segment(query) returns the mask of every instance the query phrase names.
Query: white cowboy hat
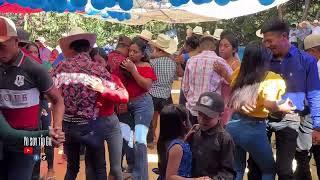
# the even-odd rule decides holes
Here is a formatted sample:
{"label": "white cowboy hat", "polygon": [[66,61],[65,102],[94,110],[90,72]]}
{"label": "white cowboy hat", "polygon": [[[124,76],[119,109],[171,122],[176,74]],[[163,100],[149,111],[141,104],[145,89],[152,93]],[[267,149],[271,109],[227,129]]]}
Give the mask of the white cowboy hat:
{"label": "white cowboy hat", "polygon": [[220,35],[221,37],[221,33],[225,30],[221,29],[215,29],[214,33],[212,37],[217,40],[220,40],[221,39]]}
{"label": "white cowboy hat", "polygon": [[314,20],[313,23],[315,25],[319,25],[320,24],[318,20]]}
{"label": "white cowboy hat", "polygon": [[261,33],[261,29],[258,29],[256,32],[256,36],[260,38],[263,38],[263,34]]}
{"label": "white cowboy hat", "polygon": [[197,26],[193,29],[193,33],[199,35],[203,35],[203,31],[202,27],[198,26]]}
{"label": "white cowboy hat", "polygon": [[76,27],[72,29],[71,30],[69,33],[68,32],[66,37],[62,37],[59,41],[59,44],[63,53],[64,53],[65,57],[69,57],[71,56],[73,51],[70,48],[70,44],[75,41],[78,40],[85,39],[83,40],[88,40],[90,44],[90,47],[93,47],[96,42],[96,34],[92,33],[85,32],[84,30],[78,27]]}
{"label": "white cowboy hat", "polygon": [[212,36],[210,32],[211,31],[206,31],[205,33],[204,31],[204,36]]}
{"label": "white cowboy hat", "polygon": [[44,37],[39,37],[35,40],[41,42],[43,45],[46,41],[46,39]]}
{"label": "white cowboy hat", "polygon": [[174,54],[177,50],[177,42],[175,40],[164,34],[159,34],[156,40],[151,41],[148,43],[170,54]]}
{"label": "white cowboy hat", "polygon": [[307,24],[305,25],[310,26],[310,22],[306,21],[301,21],[303,22],[299,23],[299,25],[301,28],[303,24]]}
{"label": "white cowboy hat", "polygon": [[147,30],[143,30],[138,36],[143,39],[147,41],[151,41],[152,39],[153,34],[149,31]]}

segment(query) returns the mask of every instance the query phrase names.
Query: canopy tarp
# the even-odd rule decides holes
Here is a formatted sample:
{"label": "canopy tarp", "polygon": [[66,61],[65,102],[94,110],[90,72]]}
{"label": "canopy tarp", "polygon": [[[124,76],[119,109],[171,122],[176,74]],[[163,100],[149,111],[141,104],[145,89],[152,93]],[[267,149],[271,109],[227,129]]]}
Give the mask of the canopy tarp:
{"label": "canopy tarp", "polygon": [[17,4],[10,4],[5,2],[4,4],[0,6],[0,12],[3,13],[17,13],[26,14],[42,12],[44,10],[40,9],[32,9],[27,7],[23,7]]}
{"label": "canopy tarp", "polygon": [[[84,11],[80,11],[76,12],[86,16],[95,17],[107,21],[135,25],[141,25],[153,20],[169,23],[195,23],[200,22],[215,21],[223,19],[228,19],[260,12],[280,5],[290,0],[276,0],[271,4],[266,6],[259,3],[259,0],[238,0],[229,2],[227,5],[223,6],[218,5],[213,1],[209,3],[198,5],[194,4],[191,0],[187,4],[177,7],[172,6],[167,0],[162,0],[161,2],[157,2],[154,0],[134,0],[134,5],[132,9],[128,11],[124,11],[117,5],[112,8],[106,8],[100,11],[93,8],[90,1],[87,4]],[[6,3],[0,6],[0,12],[9,13],[36,13],[41,11],[41,9],[24,8],[16,4],[10,4]],[[111,18],[108,14],[109,11],[113,11],[129,13],[131,15],[131,19],[121,21]]]}

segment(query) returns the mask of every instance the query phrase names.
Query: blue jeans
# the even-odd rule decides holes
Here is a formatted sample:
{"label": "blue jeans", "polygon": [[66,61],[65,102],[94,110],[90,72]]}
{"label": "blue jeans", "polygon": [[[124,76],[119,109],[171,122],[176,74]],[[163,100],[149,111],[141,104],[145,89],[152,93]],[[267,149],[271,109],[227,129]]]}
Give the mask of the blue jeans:
{"label": "blue jeans", "polygon": [[248,116],[237,113],[234,113],[231,119],[227,125],[226,130],[232,136],[236,146],[235,159],[235,168],[237,173],[236,180],[242,180],[245,172],[246,164],[246,153],[248,152],[249,154],[257,164],[262,173],[262,180],[275,180],[275,162],[273,156],[272,149],[267,137],[266,130],[266,122],[263,120]]}
{"label": "blue jeans", "polygon": [[[94,134],[88,133],[92,129],[89,124],[80,124],[69,122],[63,121],[63,130],[65,133],[66,142],[64,143],[65,153],[67,156],[67,169],[66,174],[64,180],[75,180],[79,171],[80,167],[80,161],[81,145],[85,145],[86,150],[85,151],[86,161],[90,161],[96,166],[92,167],[95,175],[96,180],[104,180],[107,178],[105,165],[104,144],[103,139],[98,136]],[[96,156],[102,154],[104,156]],[[85,134],[87,136],[81,136]],[[91,157],[88,160],[87,157]]]}
{"label": "blue jeans", "polygon": [[134,100],[129,102],[128,106],[128,110],[130,111],[133,116],[135,123],[135,133],[134,158],[135,156],[133,171],[133,179],[136,180],[148,180],[148,173],[147,150],[147,139],[148,129],[153,116],[154,110],[152,98],[149,94],[147,94]]}
{"label": "blue jeans", "polygon": [[[103,136],[107,142],[108,146],[109,157],[110,167],[110,174],[117,180],[123,180],[122,173],[121,165],[122,145],[122,137],[120,129],[119,121],[116,115],[112,115],[107,117],[99,117],[97,120],[97,127],[100,132],[99,134],[103,135]],[[94,172],[94,166],[97,169],[106,169],[105,152],[104,146],[98,150],[94,152],[90,152],[86,153],[86,162],[85,160],[86,168],[86,179],[97,179],[96,175]],[[97,167],[99,165],[102,167]]]}

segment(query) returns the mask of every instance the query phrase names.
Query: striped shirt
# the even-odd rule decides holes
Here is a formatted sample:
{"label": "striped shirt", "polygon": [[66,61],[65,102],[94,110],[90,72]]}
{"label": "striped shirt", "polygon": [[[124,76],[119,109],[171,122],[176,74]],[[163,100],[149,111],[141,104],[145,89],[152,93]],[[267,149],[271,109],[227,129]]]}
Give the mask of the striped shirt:
{"label": "striped shirt", "polygon": [[35,60],[31,57],[26,54],[22,51],[20,51],[18,56],[12,64],[0,64],[0,113],[2,112],[5,118],[9,122],[10,126],[16,129],[33,130],[38,128],[39,119],[40,111],[40,95],[48,92],[54,85],[52,80],[46,69],[45,69]]}
{"label": "striped shirt", "polygon": [[154,59],[150,60],[151,65],[154,70],[157,77],[157,81],[154,81],[152,86],[149,92],[153,97],[166,99],[170,97],[171,94],[172,84],[174,80],[176,73],[176,68],[177,70],[176,64],[173,60],[167,57],[161,57]]}
{"label": "striped shirt", "polygon": [[214,66],[213,68],[214,63],[221,63],[225,69],[226,72],[231,76],[232,72],[233,72],[230,66],[226,63],[224,59],[218,57],[214,51],[204,51],[197,55],[190,58],[187,63],[183,80],[182,87],[185,96],[187,101],[186,106],[193,116],[197,116],[196,112],[192,110],[201,94],[205,92],[216,92],[221,94],[221,85],[224,80],[223,76],[222,78],[218,73],[214,71]]}

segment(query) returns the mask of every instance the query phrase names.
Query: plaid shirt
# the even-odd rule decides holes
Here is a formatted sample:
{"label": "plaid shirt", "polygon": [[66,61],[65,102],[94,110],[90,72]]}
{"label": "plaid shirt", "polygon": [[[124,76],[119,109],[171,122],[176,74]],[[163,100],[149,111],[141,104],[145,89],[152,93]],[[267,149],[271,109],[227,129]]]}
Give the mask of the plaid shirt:
{"label": "plaid shirt", "polygon": [[172,84],[174,80],[176,73],[176,63],[171,59],[167,57],[161,57],[154,59],[150,60],[151,65],[154,70],[157,77],[157,81],[153,82],[153,84],[149,92],[153,97],[166,99],[170,97],[171,94]]}
{"label": "plaid shirt", "polygon": [[203,51],[202,53],[189,59],[187,63],[183,80],[182,87],[185,96],[187,101],[186,106],[193,116],[197,116],[197,112],[192,110],[201,94],[205,92],[216,92],[221,94],[221,85],[224,80],[217,72],[215,72],[213,67],[214,63],[220,63],[224,65],[226,73],[227,71],[230,76],[233,71],[229,65],[225,61],[225,60],[217,56],[215,52],[211,51]]}
{"label": "plaid shirt", "polygon": [[86,122],[96,118],[98,112],[98,108],[96,106],[96,102],[99,94],[95,91],[90,88],[87,84],[87,80],[91,78],[101,78],[102,81],[111,79],[111,76],[107,70],[107,69],[102,66],[98,63],[92,61],[88,54],[84,53],[81,53],[60,63],[54,71],[52,72],[54,81],[56,86],[61,89],[64,98],[65,108],[65,116],[64,120],[71,122]]}

